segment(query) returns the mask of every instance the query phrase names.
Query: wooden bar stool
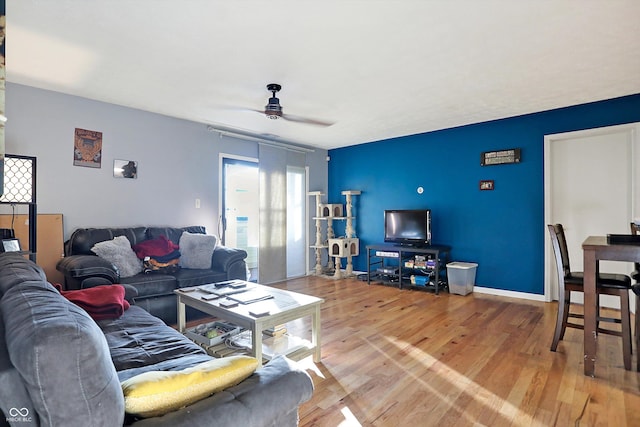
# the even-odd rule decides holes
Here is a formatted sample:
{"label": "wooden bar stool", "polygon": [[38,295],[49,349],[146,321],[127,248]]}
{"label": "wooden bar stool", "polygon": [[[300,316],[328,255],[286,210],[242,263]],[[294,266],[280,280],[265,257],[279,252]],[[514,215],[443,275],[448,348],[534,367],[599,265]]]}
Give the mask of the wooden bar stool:
{"label": "wooden bar stool", "polygon": [[[558,343],[562,340],[567,327],[584,329],[583,324],[571,323],[568,318],[577,318],[584,319],[584,315],[570,312],[571,292],[583,292],[584,286],[584,276],[582,272],[573,272],[570,268],[568,249],[563,227],[560,223],[548,227],[554,251],[557,270],[559,295],[557,319],[553,340],[551,346],[551,351],[556,351]],[[619,336],[622,338],[623,358],[625,369],[631,371],[632,342],[630,325],[629,292],[631,285],[631,280],[629,276],[621,274],[599,273],[596,284],[597,296],[595,301],[599,301],[599,295],[611,295],[620,297],[621,312],[620,318],[613,318],[601,316],[598,302],[597,313],[597,333]],[[621,324],[621,331],[618,331],[600,327],[600,322],[609,322]]]}

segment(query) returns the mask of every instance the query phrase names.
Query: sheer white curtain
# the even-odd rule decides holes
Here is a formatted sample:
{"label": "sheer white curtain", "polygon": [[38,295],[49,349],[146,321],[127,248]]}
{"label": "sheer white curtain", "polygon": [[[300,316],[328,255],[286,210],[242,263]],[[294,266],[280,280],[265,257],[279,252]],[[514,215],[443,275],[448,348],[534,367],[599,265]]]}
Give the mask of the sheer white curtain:
{"label": "sheer white curtain", "polygon": [[287,241],[287,166],[291,166],[304,168],[306,154],[260,143],[259,151],[260,211],[259,275],[258,282],[262,284],[272,283],[286,279],[287,273],[286,257]]}

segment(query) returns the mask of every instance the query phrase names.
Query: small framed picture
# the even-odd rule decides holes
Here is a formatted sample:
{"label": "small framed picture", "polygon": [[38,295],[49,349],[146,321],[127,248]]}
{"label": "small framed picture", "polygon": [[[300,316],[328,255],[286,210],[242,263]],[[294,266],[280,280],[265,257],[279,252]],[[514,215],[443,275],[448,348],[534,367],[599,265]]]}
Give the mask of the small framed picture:
{"label": "small framed picture", "polygon": [[0,250],[3,252],[17,252],[21,251],[20,243],[18,239],[13,238],[11,239],[2,239],[1,241],[2,245],[0,246]]}
{"label": "small framed picture", "polygon": [[479,184],[479,189],[482,191],[490,190],[494,190],[494,180],[481,180]]}
{"label": "small framed picture", "polygon": [[138,164],[136,161],[128,160],[114,160],[114,169],[113,176],[117,178],[128,178],[133,179],[137,178],[137,174]]}

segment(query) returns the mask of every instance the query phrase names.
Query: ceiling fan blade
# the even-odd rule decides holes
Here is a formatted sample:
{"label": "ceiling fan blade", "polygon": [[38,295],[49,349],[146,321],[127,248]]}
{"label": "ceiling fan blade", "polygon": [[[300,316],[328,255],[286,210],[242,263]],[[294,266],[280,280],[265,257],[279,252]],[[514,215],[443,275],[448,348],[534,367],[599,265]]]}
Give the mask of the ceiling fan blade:
{"label": "ceiling fan blade", "polygon": [[258,113],[264,116],[265,114],[266,116],[266,112],[263,108],[262,110],[253,108],[239,107],[238,107],[234,110],[249,112],[253,112]]}
{"label": "ceiling fan blade", "polygon": [[308,124],[327,127],[332,125],[336,122],[331,122],[314,119],[306,118],[298,116],[287,114],[282,114],[282,118],[289,121]]}

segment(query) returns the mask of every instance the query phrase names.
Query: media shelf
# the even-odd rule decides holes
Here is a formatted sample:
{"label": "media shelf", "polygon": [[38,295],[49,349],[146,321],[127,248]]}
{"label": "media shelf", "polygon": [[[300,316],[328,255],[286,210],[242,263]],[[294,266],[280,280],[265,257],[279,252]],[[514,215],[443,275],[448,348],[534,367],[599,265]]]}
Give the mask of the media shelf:
{"label": "media shelf", "polygon": [[[401,289],[406,288],[425,290],[434,290],[437,295],[440,289],[446,281],[442,279],[446,276],[446,268],[451,248],[447,245],[431,245],[423,247],[400,246],[388,244],[384,245],[367,245],[367,283],[374,281],[397,286]],[[414,281],[410,280],[413,275]]]}

